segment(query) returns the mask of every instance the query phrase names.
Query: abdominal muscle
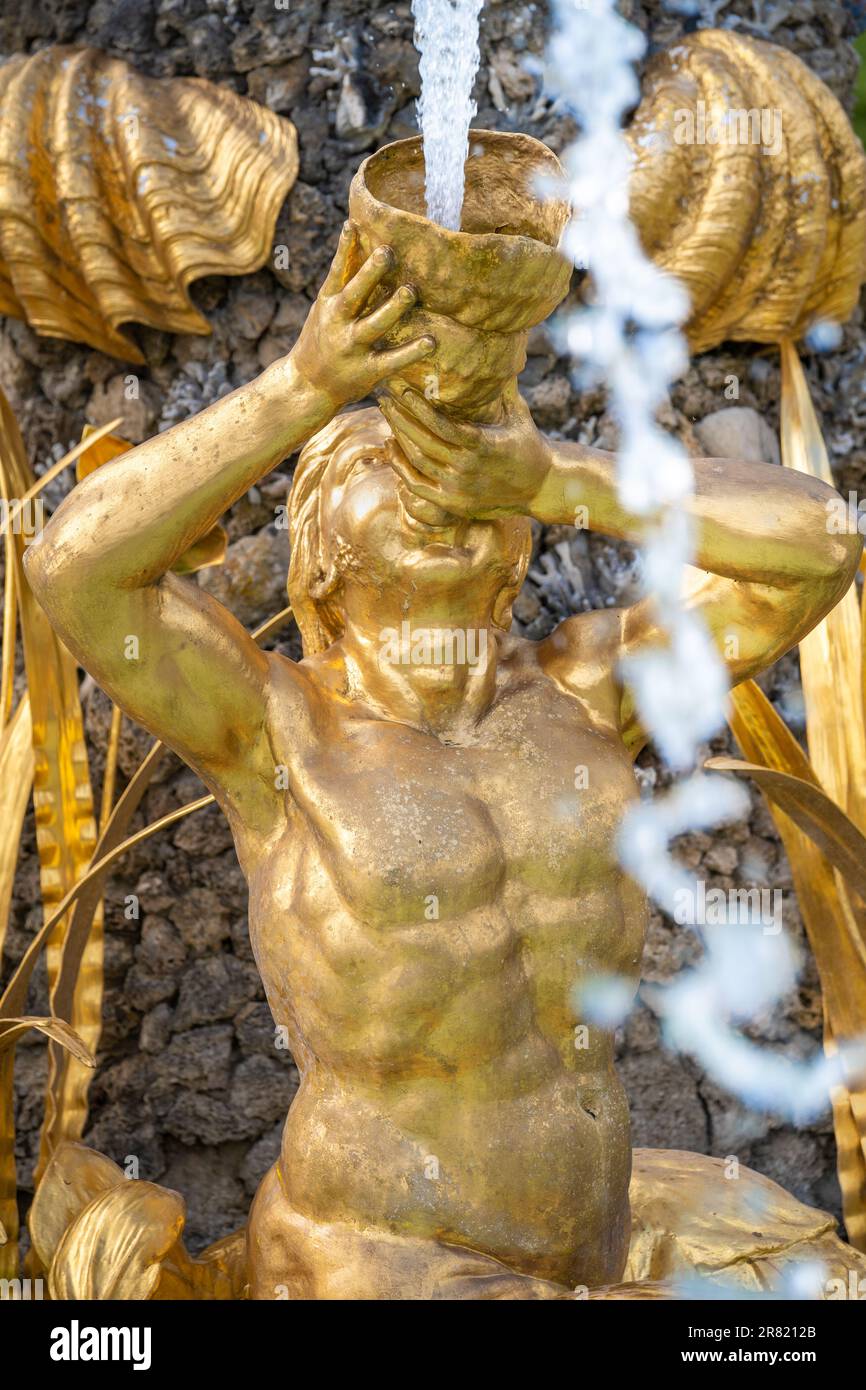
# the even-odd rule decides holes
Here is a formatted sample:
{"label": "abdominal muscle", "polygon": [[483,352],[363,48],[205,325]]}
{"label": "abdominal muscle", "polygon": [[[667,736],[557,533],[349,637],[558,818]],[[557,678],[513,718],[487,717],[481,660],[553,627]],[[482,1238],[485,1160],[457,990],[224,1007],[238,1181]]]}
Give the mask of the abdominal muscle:
{"label": "abdominal muscle", "polygon": [[[459,1098],[438,1097],[443,1143],[420,1141],[399,1128],[400,1101],[385,1090],[375,1100],[316,1074],[304,1081],[286,1125],[280,1158],[259,1189],[250,1222],[251,1294],[257,1298],[315,1298],[550,1297],[575,1288],[617,1282],[625,1264],[629,1234],[627,1190],[630,1172],[627,1106],[616,1078],[594,1091],[595,1117],[582,1110],[574,1083],[556,1078],[529,1095],[461,1111]],[[449,1292],[456,1249],[476,1274],[508,1289],[494,1294]]]}
{"label": "abdominal muscle", "polygon": [[[612,1067],[612,1039],[593,1026],[587,1048],[577,1048],[571,993],[577,981],[600,971],[637,975],[646,906],[610,859],[611,832],[635,783],[613,744],[579,724],[572,705],[545,691],[540,716],[535,704],[502,706],[509,742],[497,727],[484,747],[447,750],[406,729],[368,722],[362,739],[331,767],[326,741],[298,769],[285,835],[249,873],[252,941],[274,1018],[285,1027],[303,1079],[285,1127],[281,1155],[259,1188],[248,1229],[253,1298],[566,1297],[574,1286],[616,1282],[624,1269],[629,1235],[630,1141],[627,1102]],[[595,759],[592,789],[574,806],[565,799],[574,762]],[[425,921],[426,895],[436,891],[439,916]]]}
{"label": "abdominal muscle", "polygon": [[[450,1001],[456,1019],[481,1008],[497,1045],[465,1066],[453,1054],[431,1067],[429,1050],[365,1062],[362,1037],[340,1039],[340,1019],[323,1020],[333,1046],[307,1031],[301,1086],[286,1122],[280,1158],[259,1189],[248,1228],[252,1297],[306,1298],[560,1297],[575,1286],[613,1283],[621,1277],[628,1246],[629,1119],[625,1095],[612,1067],[609,1038],[585,1054],[559,1048],[539,1030],[525,996],[530,983],[501,964],[489,977],[483,999],[474,985]],[[502,1013],[525,1020],[520,1028],[503,1027]],[[358,1001],[359,1016],[367,1012],[370,1002]]]}

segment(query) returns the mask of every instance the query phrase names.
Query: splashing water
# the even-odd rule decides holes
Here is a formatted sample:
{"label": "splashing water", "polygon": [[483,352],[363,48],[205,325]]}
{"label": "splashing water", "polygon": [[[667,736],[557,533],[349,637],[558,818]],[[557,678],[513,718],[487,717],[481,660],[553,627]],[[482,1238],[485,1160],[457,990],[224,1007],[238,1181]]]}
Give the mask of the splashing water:
{"label": "splashing water", "polygon": [[420,54],[421,93],[417,105],[424,146],[426,206],[429,219],[450,230],[459,230],[464,196],[464,167],[468,151],[468,134],[470,123],[477,110],[471,94],[480,59],[478,43],[479,17],[484,0],[413,0],[412,8],[415,19],[414,43]]}
{"label": "splashing water", "polygon": [[[628,212],[629,151],[621,132],[623,118],[640,97],[633,64],[647,48],[644,36],[617,13],[614,0],[553,0],[555,26],[544,67],[548,90],[568,105],[583,131],[563,156],[574,213],[562,245],[578,266],[589,269],[596,290],[591,306],[568,317],[563,337],[586,380],[606,383],[622,436],[617,469],[620,500],[631,512],[656,517],[644,549],[645,590],[653,597],[659,623],[669,642],[632,658],[622,673],[631,687],[644,724],[675,771],[694,769],[701,742],[723,724],[727,684],[725,672],[705,625],[687,609],[682,598],[683,568],[693,560],[694,537],[683,507],[694,489],[693,472],[685,450],[659,428],[654,415],[688,360],[680,328],[690,308],[681,286],[646,259]],[[851,1045],[846,1053],[797,1063],[750,1043],[736,1029],[781,998],[796,978],[796,963],[785,935],[760,935],[737,920],[711,938],[695,917],[689,922],[703,938],[704,961],[648,1000],[662,1019],[667,1045],[695,1056],[714,1079],[752,1106],[802,1122],[827,1108],[830,1088],[844,1078],[846,1065],[859,1073],[866,1065],[863,1047]],[[676,834],[741,816],[748,805],[743,789],[720,778],[692,774],[666,795],[632,809],[617,838],[620,862],[662,908],[671,913],[677,893],[697,885],[672,856],[669,846]],[[578,1002],[585,1015],[614,1027],[627,994],[608,978]]]}

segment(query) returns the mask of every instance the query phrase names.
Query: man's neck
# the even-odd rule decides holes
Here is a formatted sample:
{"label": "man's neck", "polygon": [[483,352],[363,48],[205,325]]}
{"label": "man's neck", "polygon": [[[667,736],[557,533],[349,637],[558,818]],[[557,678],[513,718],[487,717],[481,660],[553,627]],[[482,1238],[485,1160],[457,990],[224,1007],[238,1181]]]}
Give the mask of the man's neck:
{"label": "man's neck", "polygon": [[496,681],[499,636],[489,620],[476,626],[439,625],[432,620],[424,624],[416,615],[410,620],[404,617],[392,624],[374,628],[350,622],[339,644],[350,692],[383,710],[389,718],[410,723],[445,737],[475,725],[492,702]]}

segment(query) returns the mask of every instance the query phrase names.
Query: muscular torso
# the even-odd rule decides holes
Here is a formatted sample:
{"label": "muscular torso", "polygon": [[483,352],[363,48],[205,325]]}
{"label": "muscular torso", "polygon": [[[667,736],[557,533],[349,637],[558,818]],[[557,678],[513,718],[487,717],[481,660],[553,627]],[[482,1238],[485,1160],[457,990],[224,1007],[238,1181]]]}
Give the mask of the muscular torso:
{"label": "muscular torso", "polygon": [[275,759],[288,784],[284,827],[254,861],[238,844],[249,878],[253,945],[275,1019],[286,1026],[304,1079],[286,1125],[280,1172],[282,1194],[294,1210],[317,1222],[339,1221],[472,1247],[524,1272],[574,1285],[618,1278],[627,1243],[628,1117],[624,1095],[612,1069],[611,1038],[599,1029],[575,1027],[574,987],[599,972],[637,977],[644,927],[644,899],[616,868],[613,842],[625,805],[636,794],[632,766],[617,733],[538,669],[533,644],[519,643],[500,669],[495,701],[471,734],[454,743],[374,715],[307,671],[300,711],[295,686],[281,699],[279,666],[273,679],[271,736]]}
{"label": "muscular torso", "polygon": [[469,1246],[519,1270],[565,1283],[599,1283],[618,1278],[627,1246],[628,1112],[612,1063],[612,1039],[596,1026],[580,1027],[574,1011],[574,987],[598,973],[637,975],[644,933],[645,901],[615,865],[614,836],[636,783],[619,734],[538,669],[534,645],[520,642],[500,666],[495,700],[473,732],[456,743],[380,718],[317,678],[316,664],[304,667],[300,699],[296,679],[275,666],[271,698],[271,743],[286,789],[284,827],[254,860],[238,840],[249,883],[253,947],[274,1017],[287,1028],[304,1079],[286,1126],[279,1178],[285,1202],[315,1222],[343,1222]]}

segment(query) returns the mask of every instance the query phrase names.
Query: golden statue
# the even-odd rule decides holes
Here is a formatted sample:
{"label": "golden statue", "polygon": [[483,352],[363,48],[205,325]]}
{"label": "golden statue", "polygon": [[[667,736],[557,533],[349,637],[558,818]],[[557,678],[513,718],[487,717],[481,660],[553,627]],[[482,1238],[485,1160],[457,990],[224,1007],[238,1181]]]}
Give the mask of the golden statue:
{"label": "golden statue", "polygon": [[[251,939],[276,1024],[285,1029],[303,1080],[285,1126],[281,1156],[259,1187],[246,1232],[191,1262],[182,1247],[183,1204],[150,1183],[123,1183],[115,1166],[68,1143],[57,1149],[38,1190],[30,1227],[55,1295],[114,1296],[300,1298],[544,1298],[666,1296],[657,1282],[684,1268],[733,1271],[738,1283],[763,1288],[777,1271],[816,1253],[836,1272],[866,1267],[833,1233],[833,1225],[754,1173],[725,1185],[719,1159],[638,1151],[633,1174],[626,1097],[614,1071],[612,1034],[591,1024],[586,1047],[577,1045],[574,987],[601,973],[638,981],[647,907],[616,861],[614,835],[637,791],[631,763],[645,738],[618,674],[623,657],[661,641],[651,602],[572,616],[538,644],[510,634],[511,609],[530,560],[530,519],[588,527],[639,543],[646,524],[618,501],[612,454],[540,435],[516,387],[529,331],[565,297],[571,270],[556,250],[569,210],[532,192],[531,174],[558,172],[556,157],[530,138],[472,131],[462,232],[448,232],[423,217],[423,157],[418,139],[380,149],[356,175],[338,253],[294,350],[248,385],[84,478],[26,554],[31,586],[71,651],[124,711],[170,745],[202,778],[226,813],[249,886]],[[692,502],[698,554],[688,590],[738,682],[768,667],[818,623],[850,587],[861,551],[859,536],[827,532],[828,485],[773,466],[699,458]],[[289,504],[292,551],[288,590],[305,648],[301,663],[265,653],[219,603],[171,567],[244,493],[302,444]],[[121,1269],[111,1224],[149,1272],[137,1284]],[[345,413],[373,392],[379,407]]]}
{"label": "golden statue", "polygon": [[[456,420],[398,380],[430,359],[440,344],[427,334],[384,349],[376,344],[409,321],[418,291],[402,283],[373,310],[383,282],[402,278],[394,253],[381,246],[359,265],[361,234],[351,223],[295,349],[252,383],[85,478],[28,552],[27,575],[70,650],[128,713],[172,746],[202,777],[226,812],[250,889],[251,938],[276,1023],[285,1027],[304,1079],[286,1125],[281,1158],[259,1188],[248,1227],[248,1272],[252,1297],[547,1297],[620,1280],[628,1254],[630,1150],[626,1097],[613,1069],[612,1036],[593,1026],[588,1049],[576,1049],[572,990],[596,971],[638,978],[646,905],[615,859],[614,834],[636,790],[631,764],[643,737],[616,673],[623,656],[657,639],[649,604],[574,616],[538,645],[509,635],[510,611],[530,558],[529,518],[570,524],[579,505],[605,534],[639,540],[643,524],[618,503],[611,455],[543,438],[511,386],[491,424]],[[723,650],[739,637],[734,682],[765,668],[815,626],[853,581],[860,538],[826,532],[827,486],[772,466],[697,460],[694,507],[699,543],[692,597]],[[170,567],[240,497],[304,440],[290,502],[293,549],[288,589],[306,646],[301,664],[263,653],[225,609]],[[389,380],[380,411],[339,412]],[[431,634],[434,659],[415,661],[417,635]],[[448,660],[436,660],[436,639],[450,643]]]}

